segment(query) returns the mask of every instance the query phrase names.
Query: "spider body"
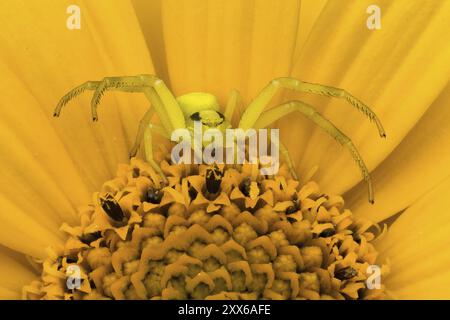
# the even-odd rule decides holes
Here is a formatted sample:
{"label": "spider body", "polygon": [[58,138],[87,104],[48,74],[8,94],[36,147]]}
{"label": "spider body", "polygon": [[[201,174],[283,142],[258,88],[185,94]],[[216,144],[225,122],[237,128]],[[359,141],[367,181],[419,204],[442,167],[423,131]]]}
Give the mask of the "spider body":
{"label": "spider body", "polygon": [[178,102],[185,118],[186,128],[190,131],[193,136],[194,132],[194,122],[199,121],[202,125],[202,130],[215,129],[219,130],[223,134],[225,134],[226,130],[232,128],[231,124],[219,110],[219,105],[215,96],[209,93],[197,92],[186,94],[177,98],[177,102]]}
{"label": "spider body", "polygon": [[178,97],[176,99],[185,117],[186,118],[197,112],[208,110],[220,112],[220,107],[219,103],[217,99],[213,94],[202,92],[191,92],[193,93],[188,93]]}
{"label": "spider body", "polygon": [[[163,81],[152,75],[140,75],[136,76],[108,77],[100,81],[89,81],[75,88],[62,97],[54,112],[55,117],[59,116],[63,106],[69,101],[86,90],[95,90],[91,103],[92,120],[97,121],[97,108],[103,94],[108,90],[144,93],[152,105],[145,114],[140,123],[135,143],[129,155],[134,157],[143,141],[145,149],[145,157],[152,167],[165,179],[164,174],[153,158],[152,134],[155,133],[170,139],[173,129],[186,129],[193,134],[195,121],[200,121],[204,130],[211,129],[216,129],[225,134],[226,129],[232,128],[231,119],[240,97],[236,90],[232,90],[223,114],[220,110],[220,106],[215,96],[209,93],[198,92],[190,93],[175,98]],[[277,91],[282,88],[297,91],[344,99],[364,114],[376,124],[380,137],[386,137],[384,130],[376,114],[366,105],[343,89],[317,84],[305,82],[292,78],[285,77],[272,80],[267,85],[249,104],[242,115],[237,127],[246,130],[251,128],[256,129],[265,128],[281,118],[295,112],[299,112],[311,120],[339,142],[343,146],[349,150],[351,155],[357,163],[364,179],[367,183],[370,203],[374,202],[370,173],[356,148],[350,139],[311,106],[303,102],[297,100],[284,103],[267,110],[266,108]],[[298,178],[287,149],[279,142],[280,152],[286,163],[294,179]],[[155,112],[160,121],[160,125],[156,125],[151,122]]]}

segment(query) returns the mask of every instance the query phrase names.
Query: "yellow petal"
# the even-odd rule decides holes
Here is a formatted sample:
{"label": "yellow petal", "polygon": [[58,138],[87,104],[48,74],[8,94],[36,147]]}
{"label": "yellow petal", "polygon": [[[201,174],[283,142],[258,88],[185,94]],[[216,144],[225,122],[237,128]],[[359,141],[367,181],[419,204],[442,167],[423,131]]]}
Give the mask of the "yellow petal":
{"label": "yellow petal", "polygon": [[[380,139],[374,125],[345,101],[303,94],[297,96],[313,105],[354,141],[370,170],[382,162],[403,139],[445,87],[450,77],[450,44],[447,40],[450,29],[450,3],[446,1],[376,1],[382,11],[382,30],[369,30],[366,26],[367,8],[373,1],[365,0],[351,2],[329,1],[316,21],[299,59],[295,64],[292,75],[305,81],[321,83],[344,88],[373,108],[384,124],[387,134],[387,140]],[[281,133],[285,132],[287,146],[297,162],[300,173],[304,173],[318,163],[319,169],[315,180],[330,193],[342,193],[361,180],[361,176],[349,153],[321,129],[298,116],[282,122]]]}
{"label": "yellow petal", "polygon": [[53,110],[60,97],[70,89],[88,80],[97,80],[109,75],[122,75],[154,72],[133,8],[128,1],[117,1],[113,7],[108,0],[77,2],[81,9],[81,30],[66,29],[67,3],[46,0],[41,1],[17,1],[0,3],[0,19],[2,23],[0,34],[0,102],[3,111],[0,121],[0,137],[3,147],[0,158],[0,164],[4,180],[0,188],[1,200],[0,226],[1,242],[7,246],[31,255],[42,256],[44,244],[53,245],[59,242],[58,226],[64,221],[72,223],[76,220],[76,207],[89,202],[91,192],[96,189],[116,171],[117,163],[127,160],[129,149],[138,125],[138,119],[148,104],[143,97],[118,95],[116,99],[107,96],[99,110],[99,123],[91,124],[89,102],[92,92],[69,104],[59,119],[52,118]]}
{"label": "yellow petal", "polygon": [[300,14],[297,38],[296,43],[294,57],[294,61],[297,61],[301,53],[304,46],[308,39],[317,19],[325,6],[328,0],[302,0],[301,3]]}
{"label": "yellow petal", "polygon": [[[300,3],[296,0],[279,1],[247,1],[233,0],[229,1],[199,0],[191,1],[170,0],[162,2],[162,22],[169,75],[172,87],[177,95],[192,91],[208,91],[218,96],[221,103],[225,103],[228,93],[234,88],[240,90],[247,102],[272,78],[289,74],[297,33]],[[152,33],[144,29],[145,36],[149,37]],[[137,14],[145,15],[145,11]]]}
{"label": "yellow petal", "polygon": [[384,281],[387,287],[399,299],[450,299],[450,273],[448,269],[450,262],[450,240],[449,236],[450,230],[450,217],[448,213],[450,209],[450,178],[447,179],[434,188],[410,207],[395,221],[385,237],[381,239],[377,248],[381,254],[381,259],[389,258],[391,262],[391,273]]}
{"label": "yellow petal", "polygon": [[58,232],[58,229],[52,229],[47,226],[51,221],[47,221],[49,216],[33,211],[25,210],[32,205],[28,204],[15,203],[0,194],[0,206],[2,210],[0,214],[0,243],[10,248],[32,256],[42,258],[46,256],[45,249],[48,246],[57,246],[62,244],[62,234]]}
{"label": "yellow petal", "polygon": [[450,125],[450,108],[447,107],[450,100],[450,84],[427,111],[417,124],[400,144],[392,153],[372,174],[376,200],[374,206],[368,203],[366,197],[366,186],[360,184],[346,196],[347,203],[355,213],[376,222],[383,220],[407,207],[413,202],[437,184],[444,178],[450,176]]}
{"label": "yellow petal", "polygon": [[22,294],[22,286],[32,281],[37,276],[23,256],[0,245],[0,299],[20,299]]}
{"label": "yellow petal", "polygon": [[154,69],[157,76],[162,79],[168,84],[170,84],[167,68],[166,53],[162,29],[161,4],[162,0],[131,0],[133,5],[140,25],[144,33],[146,42],[154,65]]}

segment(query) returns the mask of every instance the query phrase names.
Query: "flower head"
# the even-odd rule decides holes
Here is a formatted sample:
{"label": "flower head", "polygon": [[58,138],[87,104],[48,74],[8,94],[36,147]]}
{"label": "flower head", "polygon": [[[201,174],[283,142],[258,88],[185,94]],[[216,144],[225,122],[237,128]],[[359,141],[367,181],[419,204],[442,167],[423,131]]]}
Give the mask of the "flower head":
{"label": "flower head", "polygon": [[[373,1],[224,1],[119,1],[113,6],[105,0],[79,4],[83,19],[80,30],[68,30],[65,24],[66,4],[49,0],[4,2],[0,4],[1,31],[0,78],[2,114],[0,125],[2,181],[0,188],[0,298],[19,299],[24,287],[28,298],[130,298],[163,297],[199,297],[214,296],[218,287],[226,288],[221,298],[254,297],[253,293],[272,298],[378,297],[385,293],[394,298],[449,298],[449,274],[448,270],[449,188],[449,107],[450,43],[448,39],[450,5],[448,1],[378,1],[382,16],[381,30],[367,29],[367,8]],[[282,169],[274,179],[255,179],[245,168],[220,168],[222,175],[219,195],[205,193],[218,182],[206,179],[206,168],[184,168],[160,162],[169,180],[166,185],[149,165],[137,159],[129,163],[128,153],[142,114],[148,106],[140,96],[119,94],[105,99],[98,123],[89,123],[84,98],[67,110],[67,116],[56,121],[52,116],[53,107],[67,89],[78,83],[107,76],[145,73],[158,74],[177,96],[194,91],[211,92],[224,107],[229,90],[236,88],[244,95],[236,116],[270,79],[287,75],[307,81],[341,87],[360,97],[381,117],[389,136],[384,144],[375,144],[376,135],[354,110],[344,111],[340,103],[305,94],[282,93],[284,99],[304,99],[351,136],[370,169],[377,200],[373,206],[367,202],[365,187],[347,152],[298,114],[275,124],[300,176],[296,182]],[[380,262],[382,291],[362,288],[368,263]],[[66,272],[75,261],[80,265],[80,290],[67,291]],[[177,250],[144,251],[141,247],[165,243],[168,238]],[[285,249],[298,241],[300,253]],[[204,248],[212,243],[223,249],[211,252]],[[163,266],[174,264],[165,275]],[[389,230],[374,225],[389,224]],[[310,168],[317,168],[315,175],[309,174]],[[235,235],[232,243],[222,248]]]}

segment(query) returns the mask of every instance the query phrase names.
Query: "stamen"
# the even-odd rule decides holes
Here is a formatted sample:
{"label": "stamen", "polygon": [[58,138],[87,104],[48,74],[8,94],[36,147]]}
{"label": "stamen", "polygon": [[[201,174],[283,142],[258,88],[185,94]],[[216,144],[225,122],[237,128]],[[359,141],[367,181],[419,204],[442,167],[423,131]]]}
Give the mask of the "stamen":
{"label": "stamen", "polygon": [[357,275],[357,271],[351,267],[347,267],[342,269],[341,269],[336,272],[335,273],[335,277],[340,280],[348,280],[356,276]]}
{"label": "stamen", "polygon": [[119,204],[118,203],[110,193],[107,193],[105,197],[100,197],[100,200],[101,206],[110,218],[116,221],[122,221],[124,217],[124,214]]}
{"label": "stamen", "polygon": [[294,201],[294,205],[288,207],[285,212],[287,214],[292,214],[300,210],[300,206],[297,201]]}
{"label": "stamen", "polygon": [[101,238],[101,233],[100,231],[96,231],[96,232],[84,234],[83,235],[79,237],[80,241],[88,245],[92,242],[100,238]]}
{"label": "stamen", "polygon": [[219,192],[222,179],[223,176],[221,171],[220,171],[216,165],[212,169],[208,169],[206,173],[205,179],[206,183],[206,189],[209,193],[213,194],[217,194]]}
{"label": "stamen", "polygon": [[197,196],[198,192],[197,191],[194,187],[190,186],[189,185],[188,193],[191,200],[194,200]]}
{"label": "stamen", "polygon": [[257,182],[253,181],[249,178],[245,178],[242,182],[240,186],[240,189],[243,194],[251,199],[254,199],[260,195],[261,191],[260,186]]}
{"label": "stamen", "polygon": [[[152,168],[143,161],[132,159],[130,166],[121,166],[117,178],[105,183],[100,191],[99,202],[80,212],[81,223],[77,226],[62,228],[69,233],[64,248],[51,254],[43,262],[42,279],[24,288],[25,298],[56,299],[322,299],[359,299],[384,296],[384,287],[378,290],[369,290],[362,285],[368,275],[363,266],[376,264],[376,252],[371,242],[376,238],[369,223],[354,219],[350,211],[343,208],[343,201],[332,201],[333,196],[322,196],[316,183],[312,182],[301,185],[287,176],[258,177],[258,182],[247,177],[252,168],[245,165],[220,168],[200,165],[198,170],[176,170],[174,165],[165,166],[166,172],[171,172],[170,185],[161,189],[148,173]],[[74,266],[79,268],[79,287],[67,288],[65,279],[72,275],[68,269]]]}
{"label": "stamen", "polygon": [[324,230],[319,234],[319,237],[330,237],[334,235],[335,234],[335,230],[332,228],[328,228]]}

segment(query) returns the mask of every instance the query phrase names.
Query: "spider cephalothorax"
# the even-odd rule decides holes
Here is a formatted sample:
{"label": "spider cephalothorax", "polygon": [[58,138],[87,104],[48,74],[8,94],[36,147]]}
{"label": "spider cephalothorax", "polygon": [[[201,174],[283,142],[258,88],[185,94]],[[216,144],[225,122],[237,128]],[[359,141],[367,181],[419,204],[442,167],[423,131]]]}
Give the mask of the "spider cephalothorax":
{"label": "spider cephalothorax", "polygon": [[203,130],[216,129],[223,133],[228,129],[232,127],[230,122],[219,110],[219,105],[215,96],[208,93],[195,92],[186,94],[177,98],[178,103],[183,112],[186,122],[186,127],[192,134],[194,130],[194,124],[196,121],[201,123]]}
{"label": "spider cephalothorax", "polygon": [[[199,120],[205,129],[215,128],[222,132],[231,127],[231,120],[234,110],[239,99],[239,93],[233,89],[223,115],[220,111],[219,103],[213,94],[205,93],[191,93],[175,98],[162,80],[152,75],[140,75],[136,76],[107,77],[100,81],[89,81],[73,89],[62,98],[55,109],[54,116],[59,116],[62,108],[70,100],[86,90],[95,90],[91,103],[92,117],[95,122],[98,118],[97,107],[105,90],[113,90],[144,93],[152,105],[141,120],[134,147],[130,152],[131,156],[135,156],[143,140],[146,159],[155,170],[164,178],[164,174],[153,158],[152,133],[156,133],[169,139],[174,129],[187,129],[192,132],[194,122]],[[348,149],[360,168],[362,174],[368,185],[370,203],[374,201],[370,174],[364,162],[356,148],[350,139],[311,106],[303,102],[295,100],[274,107],[266,111],[265,110],[270,101],[279,89],[283,88],[332,97],[343,98],[367,116],[370,120],[375,122],[381,137],[386,137],[385,132],[376,114],[366,105],[343,89],[300,81],[292,78],[285,77],[272,80],[249,104],[242,115],[237,127],[246,130],[252,128],[256,129],[265,128],[281,118],[294,112],[299,112],[314,122],[334,138],[342,145]],[[293,177],[298,178],[286,148],[280,142],[279,147]],[[158,116],[161,126],[150,123],[155,112]]]}

